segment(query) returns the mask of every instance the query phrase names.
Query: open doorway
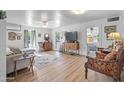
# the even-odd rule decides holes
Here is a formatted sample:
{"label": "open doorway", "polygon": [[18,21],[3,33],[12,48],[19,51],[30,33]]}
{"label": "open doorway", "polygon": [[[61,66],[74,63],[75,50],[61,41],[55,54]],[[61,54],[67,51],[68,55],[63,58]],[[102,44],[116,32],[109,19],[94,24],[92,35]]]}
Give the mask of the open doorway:
{"label": "open doorway", "polygon": [[90,27],[92,28],[87,28],[87,55],[89,56],[93,56],[94,57],[96,53],[97,47],[101,46],[100,45],[100,32],[99,34],[100,30],[99,32],[99,27]]}

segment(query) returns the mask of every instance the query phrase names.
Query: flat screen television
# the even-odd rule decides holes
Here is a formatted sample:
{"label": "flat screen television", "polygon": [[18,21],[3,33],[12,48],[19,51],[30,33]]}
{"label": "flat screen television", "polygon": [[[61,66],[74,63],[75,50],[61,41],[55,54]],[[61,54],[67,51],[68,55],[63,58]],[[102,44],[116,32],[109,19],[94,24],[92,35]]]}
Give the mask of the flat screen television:
{"label": "flat screen television", "polygon": [[73,31],[75,32],[66,32],[65,34],[66,40],[70,42],[77,41],[78,36],[77,31]]}

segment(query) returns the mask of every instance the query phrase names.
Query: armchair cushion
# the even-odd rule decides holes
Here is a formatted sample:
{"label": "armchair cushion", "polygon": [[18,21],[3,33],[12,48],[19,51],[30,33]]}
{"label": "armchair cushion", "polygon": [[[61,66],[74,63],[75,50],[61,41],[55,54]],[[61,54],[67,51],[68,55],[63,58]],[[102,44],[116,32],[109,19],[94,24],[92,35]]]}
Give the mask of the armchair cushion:
{"label": "armchair cushion", "polygon": [[100,59],[104,59],[106,55],[107,54],[100,52],[102,51],[97,51],[96,54],[96,58]]}
{"label": "armchair cushion", "polygon": [[104,59],[104,61],[108,62],[112,60],[116,60],[117,52],[116,51],[112,51],[112,52],[106,55]]}
{"label": "armchair cushion", "polygon": [[124,47],[124,45],[120,45],[122,46],[119,46],[117,51],[120,52],[121,52],[121,51]]}

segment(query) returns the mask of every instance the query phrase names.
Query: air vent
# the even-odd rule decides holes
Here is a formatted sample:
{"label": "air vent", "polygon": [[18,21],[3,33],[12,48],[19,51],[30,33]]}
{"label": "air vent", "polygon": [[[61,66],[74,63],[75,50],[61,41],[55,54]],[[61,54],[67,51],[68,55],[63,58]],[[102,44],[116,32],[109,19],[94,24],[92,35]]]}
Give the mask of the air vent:
{"label": "air vent", "polygon": [[119,17],[115,17],[111,18],[108,18],[107,20],[108,22],[119,21]]}

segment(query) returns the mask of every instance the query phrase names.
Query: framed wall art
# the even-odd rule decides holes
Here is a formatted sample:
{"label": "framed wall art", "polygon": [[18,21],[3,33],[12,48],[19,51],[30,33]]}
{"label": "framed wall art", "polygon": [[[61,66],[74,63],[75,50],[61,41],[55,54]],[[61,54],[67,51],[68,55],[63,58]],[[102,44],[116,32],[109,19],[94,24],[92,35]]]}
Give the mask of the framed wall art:
{"label": "framed wall art", "polygon": [[14,32],[8,32],[8,40],[13,40],[11,41],[16,40],[16,33]]}
{"label": "framed wall art", "polygon": [[38,33],[38,37],[41,38],[41,33]]}
{"label": "framed wall art", "polygon": [[21,40],[22,36],[22,33],[18,32],[19,33],[16,33],[17,40]]}
{"label": "framed wall art", "polygon": [[116,32],[117,30],[115,29],[117,29],[116,25],[112,25],[110,26],[106,26],[104,27],[104,31],[106,34],[106,35],[107,40],[111,40],[109,38],[109,34],[112,32]]}

